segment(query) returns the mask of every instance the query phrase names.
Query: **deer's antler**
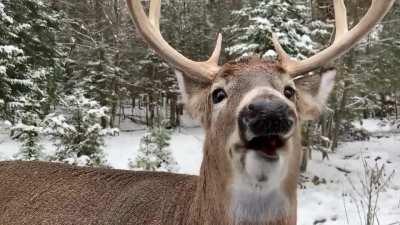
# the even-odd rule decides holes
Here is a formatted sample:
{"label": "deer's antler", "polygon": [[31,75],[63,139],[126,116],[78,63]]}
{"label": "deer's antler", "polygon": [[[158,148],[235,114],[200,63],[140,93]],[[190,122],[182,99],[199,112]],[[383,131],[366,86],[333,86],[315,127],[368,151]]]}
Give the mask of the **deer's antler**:
{"label": "deer's antler", "polygon": [[201,62],[192,61],[181,54],[167,43],[162,36],[160,31],[159,24],[161,4],[160,0],[151,0],[150,5],[149,18],[145,13],[140,1],[141,0],[127,0],[128,6],[131,13],[131,16],[137,28],[145,40],[150,46],[153,49],[168,62],[179,70],[185,73],[185,75],[191,77],[191,78],[201,82],[210,82],[221,68],[218,65],[221,49],[222,41],[222,35],[219,34],[214,52],[213,53],[209,60]]}
{"label": "deer's antler", "polygon": [[278,41],[277,37],[274,34],[272,40],[278,56],[278,58],[283,69],[290,75],[295,76],[308,72],[322,66],[328,62],[337,58],[344,54],[349,50],[368,33],[375,27],[391,8],[395,0],[372,0],[372,3],[367,13],[354,28],[349,31],[348,26],[346,13],[346,8],[343,0],[334,0],[336,31],[335,40],[332,45],[322,51],[311,57],[300,61],[293,60],[284,50]]}

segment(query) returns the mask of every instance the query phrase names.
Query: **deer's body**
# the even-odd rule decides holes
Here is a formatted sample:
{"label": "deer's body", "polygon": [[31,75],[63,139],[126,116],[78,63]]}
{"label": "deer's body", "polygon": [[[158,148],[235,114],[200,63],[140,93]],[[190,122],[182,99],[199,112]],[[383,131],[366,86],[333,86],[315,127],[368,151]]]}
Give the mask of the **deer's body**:
{"label": "deer's body", "polygon": [[[226,193],[223,179],[220,184],[215,182],[215,178],[220,175],[212,168],[202,168],[202,177],[167,173],[139,172],[105,169],[76,167],[63,164],[42,162],[18,162],[0,162],[0,224],[17,225],[121,225],[228,225],[238,224],[229,218],[229,207]],[[295,224],[295,210],[290,218],[284,218],[273,225]],[[257,223],[239,223],[245,225],[265,225]],[[288,180],[295,189],[296,184],[292,182],[296,178]],[[292,193],[292,200],[296,199],[295,193]],[[296,202],[291,202],[291,206],[295,206]]]}
{"label": "deer's body", "polygon": [[29,224],[118,225],[134,224],[139,225],[295,225],[297,217],[296,187],[302,150],[300,133],[302,120],[317,120],[334,85],[335,71],[329,71],[323,74],[309,73],[345,53],[378,23],[393,5],[394,0],[373,0],[371,8],[356,27],[348,31],[344,0],[334,0],[336,23],[336,37],[332,46],[303,61],[295,61],[287,55],[274,36],[273,41],[279,60],[274,62],[251,58],[241,59],[218,66],[222,38],[219,34],[216,48],[210,59],[203,62],[195,62],[183,56],[164,40],[159,29],[160,0],[151,0],[149,16],[146,15],[139,0],[128,0],[128,6],[138,30],[149,45],[161,56],[176,68],[186,107],[193,117],[200,121],[205,131],[204,154],[199,177],[162,173],[132,172],[102,169],[77,168],[57,164],[12,162],[0,163],[0,224]]}
{"label": "deer's body", "polygon": [[197,177],[192,176],[163,173],[136,172],[106,169],[80,168],[61,164],[38,162],[0,162],[0,224],[15,225],[94,225],[103,225],[176,224],[190,224],[185,221],[188,217],[189,210],[192,206]]}

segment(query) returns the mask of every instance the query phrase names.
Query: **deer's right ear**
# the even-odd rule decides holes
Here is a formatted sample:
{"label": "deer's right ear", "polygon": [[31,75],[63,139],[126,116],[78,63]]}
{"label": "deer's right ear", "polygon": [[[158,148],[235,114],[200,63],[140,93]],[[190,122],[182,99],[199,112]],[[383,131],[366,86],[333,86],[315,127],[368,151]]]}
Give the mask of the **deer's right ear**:
{"label": "deer's right ear", "polygon": [[[314,88],[309,86],[311,85],[306,85],[298,83],[300,91],[299,96],[300,96],[298,105],[299,111],[301,115],[302,120],[317,120],[324,109],[329,96],[332,91],[334,87],[335,82],[336,70],[332,69],[326,71],[322,74],[317,88],[317,92],[309,90]],[[307,79],[300,81],[307,83]]]}
{"label": "deer's right ear", "polygon": [[180,90],[182,95],[183,101],[185,108],[193,118],[198,120],[203,123],[205,121],[207,113],[209,107],[208,100],[209,89],[211,85],[211,81],[208,83],[200,82],[183,75],[183,73],[175,69],[175,74],[176,74]]}

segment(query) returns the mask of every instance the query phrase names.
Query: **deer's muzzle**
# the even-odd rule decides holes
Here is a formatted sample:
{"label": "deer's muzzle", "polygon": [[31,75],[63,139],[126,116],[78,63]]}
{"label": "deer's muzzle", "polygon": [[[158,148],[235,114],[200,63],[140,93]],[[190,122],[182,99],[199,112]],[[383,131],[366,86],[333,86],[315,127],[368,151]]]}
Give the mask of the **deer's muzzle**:
{"label": "deer's muzzle", "polygon": [[289,132],[294,124],[294,120],[293,115],[289,107],[285,102],[278,100],[268,100],[260,99],[254,101],[244,108],[239,115],[239,121],[240,129],[245,130],[246,133],[251,133],[250,137],[251,136],[259,136],[280,135],[284,135]]}
{"label": "deer's muzzle", "polygon": [[271,100],[265,99],[256,99],[241,110],[238,120],[241,138],[245,143],[248,149],[257,151],[261,153],[269,159],[278,159],[277,150],[284,146],[289,134],[292,131],[295,124],[295,120],[294,113],[286,103],[278,99]]}

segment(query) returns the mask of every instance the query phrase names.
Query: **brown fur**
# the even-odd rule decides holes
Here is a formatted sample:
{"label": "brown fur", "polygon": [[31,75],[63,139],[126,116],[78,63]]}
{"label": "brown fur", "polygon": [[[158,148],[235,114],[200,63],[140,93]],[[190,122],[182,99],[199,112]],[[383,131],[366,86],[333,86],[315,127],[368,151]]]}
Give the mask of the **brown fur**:
{"label": "brown fur", "polygon": [[[245,59],[226,64],[211,84],[198,83],[185,77],[185,89],[189,97],[187,106],[192,115],[201,121],[206,131],[206,139],[204,145],[204,155],[199,177],[166,173],[136,172],[106,169],[78,168],[61,164],[38,162],[0,162],[0,224],[15,225],[27,224],[88,225],[94,224],[127,225],[131,224],[144,225],[296,225],[296,186],[300,163],[301,147],[299,126],[286,149],[289,160],[289,172],[283,181],[283,194],[288,197],[289,207],[287,215],[260,223],[236,223],[230,216],[229,206],[231,201],[229,186],[232,182],[232,149],[227,149],[230,136],[236,129],[236,108],[246,93],[256,86],[270,86],[280,91],[286,81],[281,69],[273,63],[255,59]],[[214,118],[210,95],[213,83],[226,82],[229,98],[225,108]]]}
{"label": "brown fur", "polygon": [[38,162],[0,162],[0,224],[15,225],[46,225],[72,225],[119,224],[123,225],[134,224],[187,224],[185,220],[188,213],[188,208],[192,207],[193,198],[197,177],[164,173],[135,172],[105,169],[83,168],[78,168],[61,164]]}

